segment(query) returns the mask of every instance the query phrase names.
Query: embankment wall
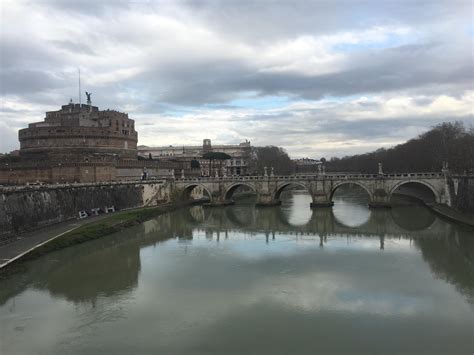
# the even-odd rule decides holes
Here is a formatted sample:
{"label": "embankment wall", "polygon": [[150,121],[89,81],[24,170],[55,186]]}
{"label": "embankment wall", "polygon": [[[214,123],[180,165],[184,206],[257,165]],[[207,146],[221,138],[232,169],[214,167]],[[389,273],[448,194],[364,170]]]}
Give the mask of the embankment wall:
{"label": "embankment wall", "polygon": [[467,177],[463,177],[459,179],[457,193],[455,200],[455,208],[460,211],[465,213],[474,214],[474,176]]}
{"label": "embankment wall", "polygon": [[18,233],[40,227],[78,218],[80,213],[84,216],[84,212],[90,216],[96,213],[104,213],[108,210],[119,210],[157,205],[169,201],[170,197],[170,186],[164,181],[145,182],[100,183],[82,184],[11,187],[0,189],[0,240],[10,239]]}

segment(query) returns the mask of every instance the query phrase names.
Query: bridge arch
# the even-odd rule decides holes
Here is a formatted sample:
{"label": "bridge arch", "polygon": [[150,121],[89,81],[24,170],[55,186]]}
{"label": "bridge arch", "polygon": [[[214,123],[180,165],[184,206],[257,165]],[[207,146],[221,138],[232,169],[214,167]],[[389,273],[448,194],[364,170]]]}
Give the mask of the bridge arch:
{"label": "bridge arch", "polygon": [[183,188],[182,199],[185,200],[189,200],[191,197],[192,191],[196,188],[198,187],[202,189],[201,191],[207,193],[207,194],[210,200],[212,197],[212,195],[208,188],[204,185],[199,183],[192,183],[185,185],[185,187]]}
{"label": "bridge arch", "polygon": [[302,187],[305,190],[311,195],[311,192],[307,185],[301,182],[288,181],[278,185],[274,192],[273,197],[274,200],[279,200],[280,198],[281,193],[285,190],[284,189],[291,185],[294,185]]}
{"label": "bridge arch", "polygon": [[341,181],[332,186],[330,193],[329,200],[330,201],[332,201],[334,193],[335,193],[337,189],[344,185],[356,185],[360,187],[367,192],[368,197],[370,202],[371,201],[373,200],[373,194],[369,189],[369,188],[362,183],[361,182],[353,181]]}
{"label": "bridge arch", "polygon": [[237,182],[228,186],[225,190],[224,197],[225,201],[231,200],[232,198],[232,196],[237,189],[242,186],[245,186],[249,188],[254,192],[256,193],[256,187],[252,184],[251,184],[244,182]]}
{"label": "bridge arch", "polygon": [[434,186],[427,182],[422,180],[405,180],[407,181],[403,181],[399,182],[393,186],[391,190],[390,189],[389,198],[391,199],[393,194],[400,188],[404,185],[410,184],[412,186],[422,186],[423,190],[425,191],[429,190],[431,192],[432,196],[432,202],[430,197],[425,198],[421,196],[416,196],[414,195],[412,196],[420,199],[427,203],[434,202],[440,202],[440,196],[438,192]]}

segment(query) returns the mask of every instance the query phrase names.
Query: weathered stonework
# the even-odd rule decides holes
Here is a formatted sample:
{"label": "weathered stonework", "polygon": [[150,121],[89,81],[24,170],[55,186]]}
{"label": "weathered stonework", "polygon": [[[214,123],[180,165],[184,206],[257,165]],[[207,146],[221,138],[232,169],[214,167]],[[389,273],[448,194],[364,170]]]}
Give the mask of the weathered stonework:
{"label": "weathered stonework", "polygon": [[53,159],[91,154],[100,155],[113,155],[119,158],[128,158],[135,159],[137,155],[137,143],[138,135],[134,128],[134,120],[128,118],[128,114],[110,110],[100,111],[94,106],[69,103],[57,111],[47,112],[44,121],[29,124],[29,128],[19,130],[20,154],[25,157],[39,157]]}
{"label": "weathered stonework", "polygon": [[3,188],[0,192],[0,239],[6,239],[19,232],[78,218],[82,210],[91,215],[93,210],[99,209],[98,213],[105,213],[107,208],[114,207],[114,211],[149,206],[153,206],[169,201],[170,192],[170,186],[163,181],[154,182],[106,183],[84,184],[32,186]]}

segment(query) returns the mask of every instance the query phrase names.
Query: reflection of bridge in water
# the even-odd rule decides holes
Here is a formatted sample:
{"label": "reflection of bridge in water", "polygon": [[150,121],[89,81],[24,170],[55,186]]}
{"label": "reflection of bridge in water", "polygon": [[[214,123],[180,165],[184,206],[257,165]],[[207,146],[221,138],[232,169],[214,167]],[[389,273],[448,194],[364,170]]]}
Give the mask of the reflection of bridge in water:
{"label": "reflection of bridge in water", "polygon": [[[0,297],[0,305],[19,294],[27,288],[34,288],[49,291],[54,297],[62,297],[75,303],[86,303],[96,307],[101,307],[96,300],[102,296],[116,297],[134,290],[138,286],[142,262],[142,250],[174,239],[185,246],[191,244],[197,230],[204,230],[205,234],[217,242],[224,242],[226,232],[235,231],[242,231],[250,237],[258,233],[266,235],[266,241],[279,234],[300,235],[317,235],[313,242],[329,246],[327,236],[359,237],[370,236],[380,239],[380,246],[384,247],[385,238],[406,238],[413,239],[413,245],[421,250],[424,259],[436,276],[451,283],[474,304],[474,239],[471,231],[466,231],[443,221],[432,215],[430,211],[420,214],[416,224],[407,224],[404,214],[411,213],[410,209],[372,210],[366,222],[356,228],[343,225],[344,220],[338,220],[331,209],[318,209],[313,211],[308,222],[300,227],[288,223],[288,216],[282,207],[266,208],[255,208],[250,205],[238,205],[217,209],[209,209],[197,206],[165,214],[119,233],[56,252],[53,259],[34,260],[21,271],[21,275],[13,274],[1,280]],[[80,279],[69,276],[78,274]],[[390,249],[389,245],[385,243],[385,249]],[[216,236],[220,233],[221,237],[220,241]]]}
{"label": "reflection of bridge in water", "polygon": [[[435,216],[427,209],[421,206],[397,207],[390,210],[368,210],[368,219],[359,226],[351,226],[345,225],[343,220],[338,219],[332,209],[317,209],[311,210],[311,216],[305,225],[294,225],[290,223],[284,209],[279,206],[272,208],[255,208],[248,205],[242,206],[226,207],[219,209],[205,208],[197,206],[187,210],[186,221],[198,228],[213,231],[239,230],[253,232],[296,235],[341,236],[386,236],[415,238],[422,237],[431,237],[435,234],[455,235],[457,230],[454,225],[444,222]],[[410,218],[414,212],[417,216],[416,220]]]}

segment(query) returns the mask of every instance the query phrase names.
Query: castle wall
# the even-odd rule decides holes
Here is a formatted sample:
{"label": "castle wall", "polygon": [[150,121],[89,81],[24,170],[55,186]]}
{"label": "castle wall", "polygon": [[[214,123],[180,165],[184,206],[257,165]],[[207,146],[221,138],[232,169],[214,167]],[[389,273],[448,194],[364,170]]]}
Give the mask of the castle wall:
{"label": "castle wall", "polygon": [[96,106],[71,104],[62,106],[62,110],[47,112],[44,121],[29,124],[28,128],[19,131],[20,153],[23,157],[28,157],[32,158],[36,155],[41,154],[49,159],[57,159],[63,156],[76,157],[76,162],[78,157],[85,154],[112,154],[124,158],[137,158],[137,143],[138,135],[134,128],[134,120],[128,118],[127,114],[111,110],[99,111]]}

